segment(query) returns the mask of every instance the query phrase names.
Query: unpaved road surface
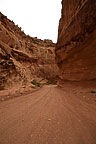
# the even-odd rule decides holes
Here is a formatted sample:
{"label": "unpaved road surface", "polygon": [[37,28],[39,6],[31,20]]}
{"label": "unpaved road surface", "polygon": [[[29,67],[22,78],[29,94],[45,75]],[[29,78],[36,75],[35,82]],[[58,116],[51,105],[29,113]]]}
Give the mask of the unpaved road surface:
{"label": "unpaved road surface", "polygon": [[66,92],[59,88],[55,86],[47,86],[43,88],[42,88],[38,91],[31,94],[28,94],[24,96],[12,99],[6,101],[0,102],[0,144],[96,144],[96,106],[95,104],[84,101],[75,95],[75,93],[72,97],[71,93],[67,94],[66,93]]}

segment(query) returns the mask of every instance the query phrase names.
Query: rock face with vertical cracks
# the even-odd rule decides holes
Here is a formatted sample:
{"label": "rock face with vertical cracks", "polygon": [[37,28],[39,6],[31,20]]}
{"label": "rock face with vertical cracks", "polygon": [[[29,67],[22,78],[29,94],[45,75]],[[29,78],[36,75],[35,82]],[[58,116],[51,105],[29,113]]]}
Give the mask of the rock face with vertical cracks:
{"label": "rock face with vertical cracks", "polygon": [[56,60],[60,69],[60,78],[63,80],[78,81],[82,81],[95,80],[96,78],[96,0],[62,0],[62,15],[60,20],[58,36],[58,40],[55,52],[56,52]]}

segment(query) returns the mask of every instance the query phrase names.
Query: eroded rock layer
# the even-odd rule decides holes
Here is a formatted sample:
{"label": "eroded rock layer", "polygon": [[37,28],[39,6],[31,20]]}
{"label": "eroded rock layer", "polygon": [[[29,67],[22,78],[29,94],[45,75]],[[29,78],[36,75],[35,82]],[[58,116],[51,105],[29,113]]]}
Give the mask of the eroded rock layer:
{"label": "eroded rock layer", "polygon": [[60,69],[60,79],[65,80],[77,81],[92,80],[96,79],[96,0],[62,0],[62,15],[60,20],[58,36],[58,40],[56,48],[56,60]]}
{"label": "eroded rock layer", "polygon": [[5,16],[1,13],[0,14],[0,89],[2,89],[5,87],[12,87],[12,86],[17,84],[17,86],[24,85],[31,83],[32,79],[36,78],[37,77],[43,79],[51,79],[51,80],[56,78],[58,74],[58,68],[55,62],[55,54],[54,52],[55,48],[55,44],[50,40],[42,40],[35,38],[33,38],[27,35],[16,25]]}

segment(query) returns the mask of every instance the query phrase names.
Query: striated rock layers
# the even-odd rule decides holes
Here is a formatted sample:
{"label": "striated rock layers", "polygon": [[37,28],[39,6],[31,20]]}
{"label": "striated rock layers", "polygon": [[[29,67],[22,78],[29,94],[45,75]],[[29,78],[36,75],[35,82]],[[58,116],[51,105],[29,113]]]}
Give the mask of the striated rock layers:
{"label": "striated rock layers", "polygon": [[96,78],[96,0],[62,0],[62,16],[60,20],[58,36],[58,41],[56,47],[56,60],[60,69],[60,78],[62,81],[66,80],[73,81],[84,81],[95,80]]}
{"label": "striated rock layers", "polygon": [[58,68],[55,62],[55,54],[54,52],[55,48],[55,44],[50,40],[42,40],[28,36],[16,25],[5,16],[1,13],[0,14],[0,89],[2,89],[5,87],[10,87],[17,84],[21,85],[25,85],[31,82],[32,79],[37,77],[40,78],[47,79],[51,79],[51,80],[56,78],[58,74]]}

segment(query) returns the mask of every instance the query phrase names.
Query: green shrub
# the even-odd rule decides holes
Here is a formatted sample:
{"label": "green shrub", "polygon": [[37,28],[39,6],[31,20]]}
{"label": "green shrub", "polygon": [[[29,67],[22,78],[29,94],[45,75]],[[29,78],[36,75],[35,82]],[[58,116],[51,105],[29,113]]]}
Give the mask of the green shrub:
{"label": "green shrub", "polygon": [[35,86],[31,86],[31,88],[35,88]]}
{"label": "green shrub", "polygon": [[91,91],[91,93],[96,93],[96,91]]}
{"label": "green shrub", "polygon": [[36,86],[39,87],[41,86],[41,83],[38,82],[34,79],[31,83]]}
{"label": "green shrub", "polygon": [[57,81],[49,81],[45,84],[50,85],[56,85],[57,83]]}

